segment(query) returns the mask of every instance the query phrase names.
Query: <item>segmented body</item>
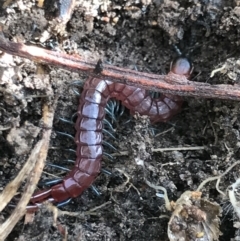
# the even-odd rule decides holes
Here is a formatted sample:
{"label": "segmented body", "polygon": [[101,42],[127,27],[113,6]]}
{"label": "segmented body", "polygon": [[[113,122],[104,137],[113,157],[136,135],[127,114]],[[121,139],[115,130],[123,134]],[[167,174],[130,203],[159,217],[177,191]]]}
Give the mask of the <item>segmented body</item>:
{"label": "segmented body", "polygon": [[[149,96],[148,91],[140,88],[120,83],[115,83],[107,80],[103,80],[96,78],[89,78],[86,82],[80,98],[78,110],[78,117],[75,127],[77,131],[75,138],[75,141],[77,145],[77,156],[74,167],[61,183],[54,186],[47,190],[37,192],[31,199],[33,206],[29,206],[29,209],[36,207],[43,201],[48,200],[54,202],[60,202],[69,198],[73,198],[78,196],[92,184],[99,172],[103,153],[102,146],[103,137],[102,133],[103,125],[103,121],[105,114],[105,107],[109,98],[115,98],[121,101],[123,105],[130,109],[131,113],[133,114],[137,112],[142,115],[148,115],[152,122],[166,121],[181,110],[182,98],[178,96],[166,95],[162,95],[161,98],[155,99]],[[171,73],[189,76],[191,69],[191,65],[186,58],[178,58],[172,65],[170,75]]]}

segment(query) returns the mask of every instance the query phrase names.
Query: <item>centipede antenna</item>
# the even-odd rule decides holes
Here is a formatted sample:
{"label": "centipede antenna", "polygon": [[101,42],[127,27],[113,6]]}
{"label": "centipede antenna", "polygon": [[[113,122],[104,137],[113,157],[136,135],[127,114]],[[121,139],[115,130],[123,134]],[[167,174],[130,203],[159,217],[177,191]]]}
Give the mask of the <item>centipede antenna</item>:
{"label": "centipede antenna", "polygon": [[103,140],[102,142],[103,144],[104,145],[108,147],[117,152],[119,152],[115,147],[108,142]]}
{"label": "centipede antenna", "polygon": [[107,159],[114,160],[114,157],[110,154],[106,152],[103,152],[103,157],[104,155]]}
{"label": "centipede antenna", "polygon": [[46,163],[46,165],[52,167],[65,171],[69,172],[70,170],[71,169],[67,168],[54,164],[48,163]]}
{"label": "centipede antenna", "polygon": [[70,120],[59,117],[58,119],[63,122],[69,124],[73,125],[75,123],[71,121],[73,120]]}
{"label": "centipede antenna", "polygon": [[101,168],[101,172],[105,174],[106,175],[111,176],[113,174],[111,172],[103,168]]}
{"label": "centipede antenna", "polygon": [[70,198],[66,200],[57,204],[56,206],[59,207],[65,206],[67,204],[73,199],[71,198]]}
{"label": "centipede antenna", "polygon": [[112,124],[105,118],[103,121],[103,123],[107,125],[112,132],[116,132],[115,131],[113,128]]}
{"label": "centipede antenna", "polygon": [[115,140],[116,140],[115,136],[111,133],[105,129],[103,129],[102,132],[108,135]]}
{"label": "centipede antenna", "polygon": [[65,136],[73,140],[75,139],[73,136],[64,132],[55,131],[57,134]]}
{"label": "centipede antenna", "polygon": [[98,190],[94,185],[91,185],[90,187],[94,193],[98,196],[102,195],[101,194]]}

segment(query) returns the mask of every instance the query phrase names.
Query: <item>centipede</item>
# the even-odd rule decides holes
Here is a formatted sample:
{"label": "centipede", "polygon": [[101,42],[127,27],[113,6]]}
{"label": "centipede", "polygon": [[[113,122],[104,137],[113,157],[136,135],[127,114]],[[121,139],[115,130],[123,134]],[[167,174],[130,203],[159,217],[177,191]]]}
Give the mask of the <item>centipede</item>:
{"label": "centipede", "polygon": [[[76,131],[75,140],[77,148],[76,153],[76,158],[74,166],[70,172],[65,176],[61,182],[45,190],[38,191],[33,195],[26,209],[34,211],[45,201],[56,203],[62,202],[70,198],[74,198],[81,195],[94,181],[98,175],[100,171],[103,154],[103,149],[102,145],[103,139],[103,120],[105,116],[105,108],[109,99],[114,98],[120,101],[125,107],[129,109],[131,114],[139,113],[141,115],[148,115],[152,123],[161,122],[165,122],[178,113],[181,109],[183,101],[182,97],[168,94],[162,95],[158,98],[152,98],[148,91],[141,88],[94,77],[89,77],[85,83],[80,97],[77,115],[78,115],[75,127]],[[172,62],[169,74],[185,75],[188,79],[192,71],[192,63],[185,57],[178,57]]]}

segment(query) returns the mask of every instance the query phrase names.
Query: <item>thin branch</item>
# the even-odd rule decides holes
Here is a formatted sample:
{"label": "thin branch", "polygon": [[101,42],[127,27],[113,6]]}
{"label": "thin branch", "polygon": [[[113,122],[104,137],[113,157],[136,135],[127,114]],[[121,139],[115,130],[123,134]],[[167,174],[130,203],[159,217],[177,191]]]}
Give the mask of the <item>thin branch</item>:
{"label": "thin branch", "polygon": [[[42,139],[37,143],[32,151],[30,156],[24,167],[15,179],[10,183],[7,186],[3,192],[0,197],[1,204],[3,203],[1,210],[3,208],[16,192],[21,182],[28,176],[28,179],[26,185],[25,190],[19,202],[9,218],[5,222],[0,225],[0,240],[5,240],[16,224],[20,220],[27,210],[26,207],[32,195],[41,176],[47,155],[51,133],[54,113],[54,109],[56,104],[56,100],[53,109],[48,107],[45,103],[43,110],[43,121],[44,125],[48,128],[43,131]],[[7,193],[10,192],[10,195]]]}
{"label": "thin branch", "polygon": [[[177,151],[192,151],[196,150],[196,151],[200,150],[204,150],[206,148],[203,146],[188,146],[184,147],[184,146],[182,147],[176,147],[160,148],[152,148],[151,151],[154,152],[160,152]],[[116,153],[112,153],[111,156],[115,157],[120,156],[125,156],[129,155],[129,152],[127,151],[120,151]]]}
{"label": "thin branch", "polygon": [[30,174],[36,163],[39,151],[40,151],[41,145],[43,143],[39,142],[34,148],[32,151],[30,156],[25,164],[14,180],[11,181],[4,189],[0,194],[0,212],[3,210],[13,197],[16,193],[18,189],[21,184]]}
{"label": "thin branch", "polygon": [[205,98],[227,99],[232,100],[240,100],[240,85],[212,85],[205,83],[194,82],[186,79],[185,77],[174,74],[163,75],[151,74],[127,69],[104,64],[100,70],[96,74],[96,63],[86,60],[82,57],[73,56],[63,53],[55,52],[34,46],[30,46],[20,43],[11,42],[4,38],[3,34],[0,31],[0,50],[1,50],[7,53],[25,58],[38,62],[46,63],[54,66],[76,72],[84,73],[90,76],[107,79],[112,81],[125,83],[128,84],[151,90],[178,95]]}
{"label": "thin branch", "polygon": [[[240,161],[236,161],[221,174],[217,176],[210,177],[206,179],[203,181],[202,182],[198,187],[196,191],[200,191],[206,184],[207,183],[211,181],[218,180],[220,179],[225,175],[234,167],[239,164],[240,164]],[[217,192],[218,190],[220,194],[221,193],[224,197],[225,195],[221,190],[220,192],[219,185],[220,181],[218,181],[216,185]]]}

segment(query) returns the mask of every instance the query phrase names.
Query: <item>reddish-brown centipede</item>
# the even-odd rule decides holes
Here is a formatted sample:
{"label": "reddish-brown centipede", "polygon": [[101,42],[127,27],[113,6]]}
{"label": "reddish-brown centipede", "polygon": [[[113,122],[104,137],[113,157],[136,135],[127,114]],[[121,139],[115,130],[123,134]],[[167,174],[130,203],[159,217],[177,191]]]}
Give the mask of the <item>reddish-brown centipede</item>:
{"label": "reddish-brown centipede", "polygon": [[[142,115],[149,115],[151,122],[164,122],[180,111],[182,103],[182,98],[178,96],[166,95],[162,95],[159,99],[154,99],[148,95],[147,91],[139,88],[120,83],[115,83],[107,80],[103,80],[96,78],[89,78],[86,82],[82,93],[80,99],[78,111],[78,118],[75,127],[77,131],[75,138],[75,141],[77,145],[77,156],[74,167],[61,183],[54,186],[47,190],[39,191],[31,198],[31,202],[33,205],[28,206],[28,209],[36,209],[43,201],[48,200],[52,202],[61,202],[69,198],[73,198],[78,196],[93,183],[100,170],[102,155],[102,132],[103,126],[102,122],[105,115],[105,107],[109,98],[115,98],[121,101],[123,105],[130,109],[131,113],[133,114],[137,112]],[[173,62],[169,75],[172,73],[182,75],[189,77],[192,69],[190,62],[186,58],[180,57]]]}

